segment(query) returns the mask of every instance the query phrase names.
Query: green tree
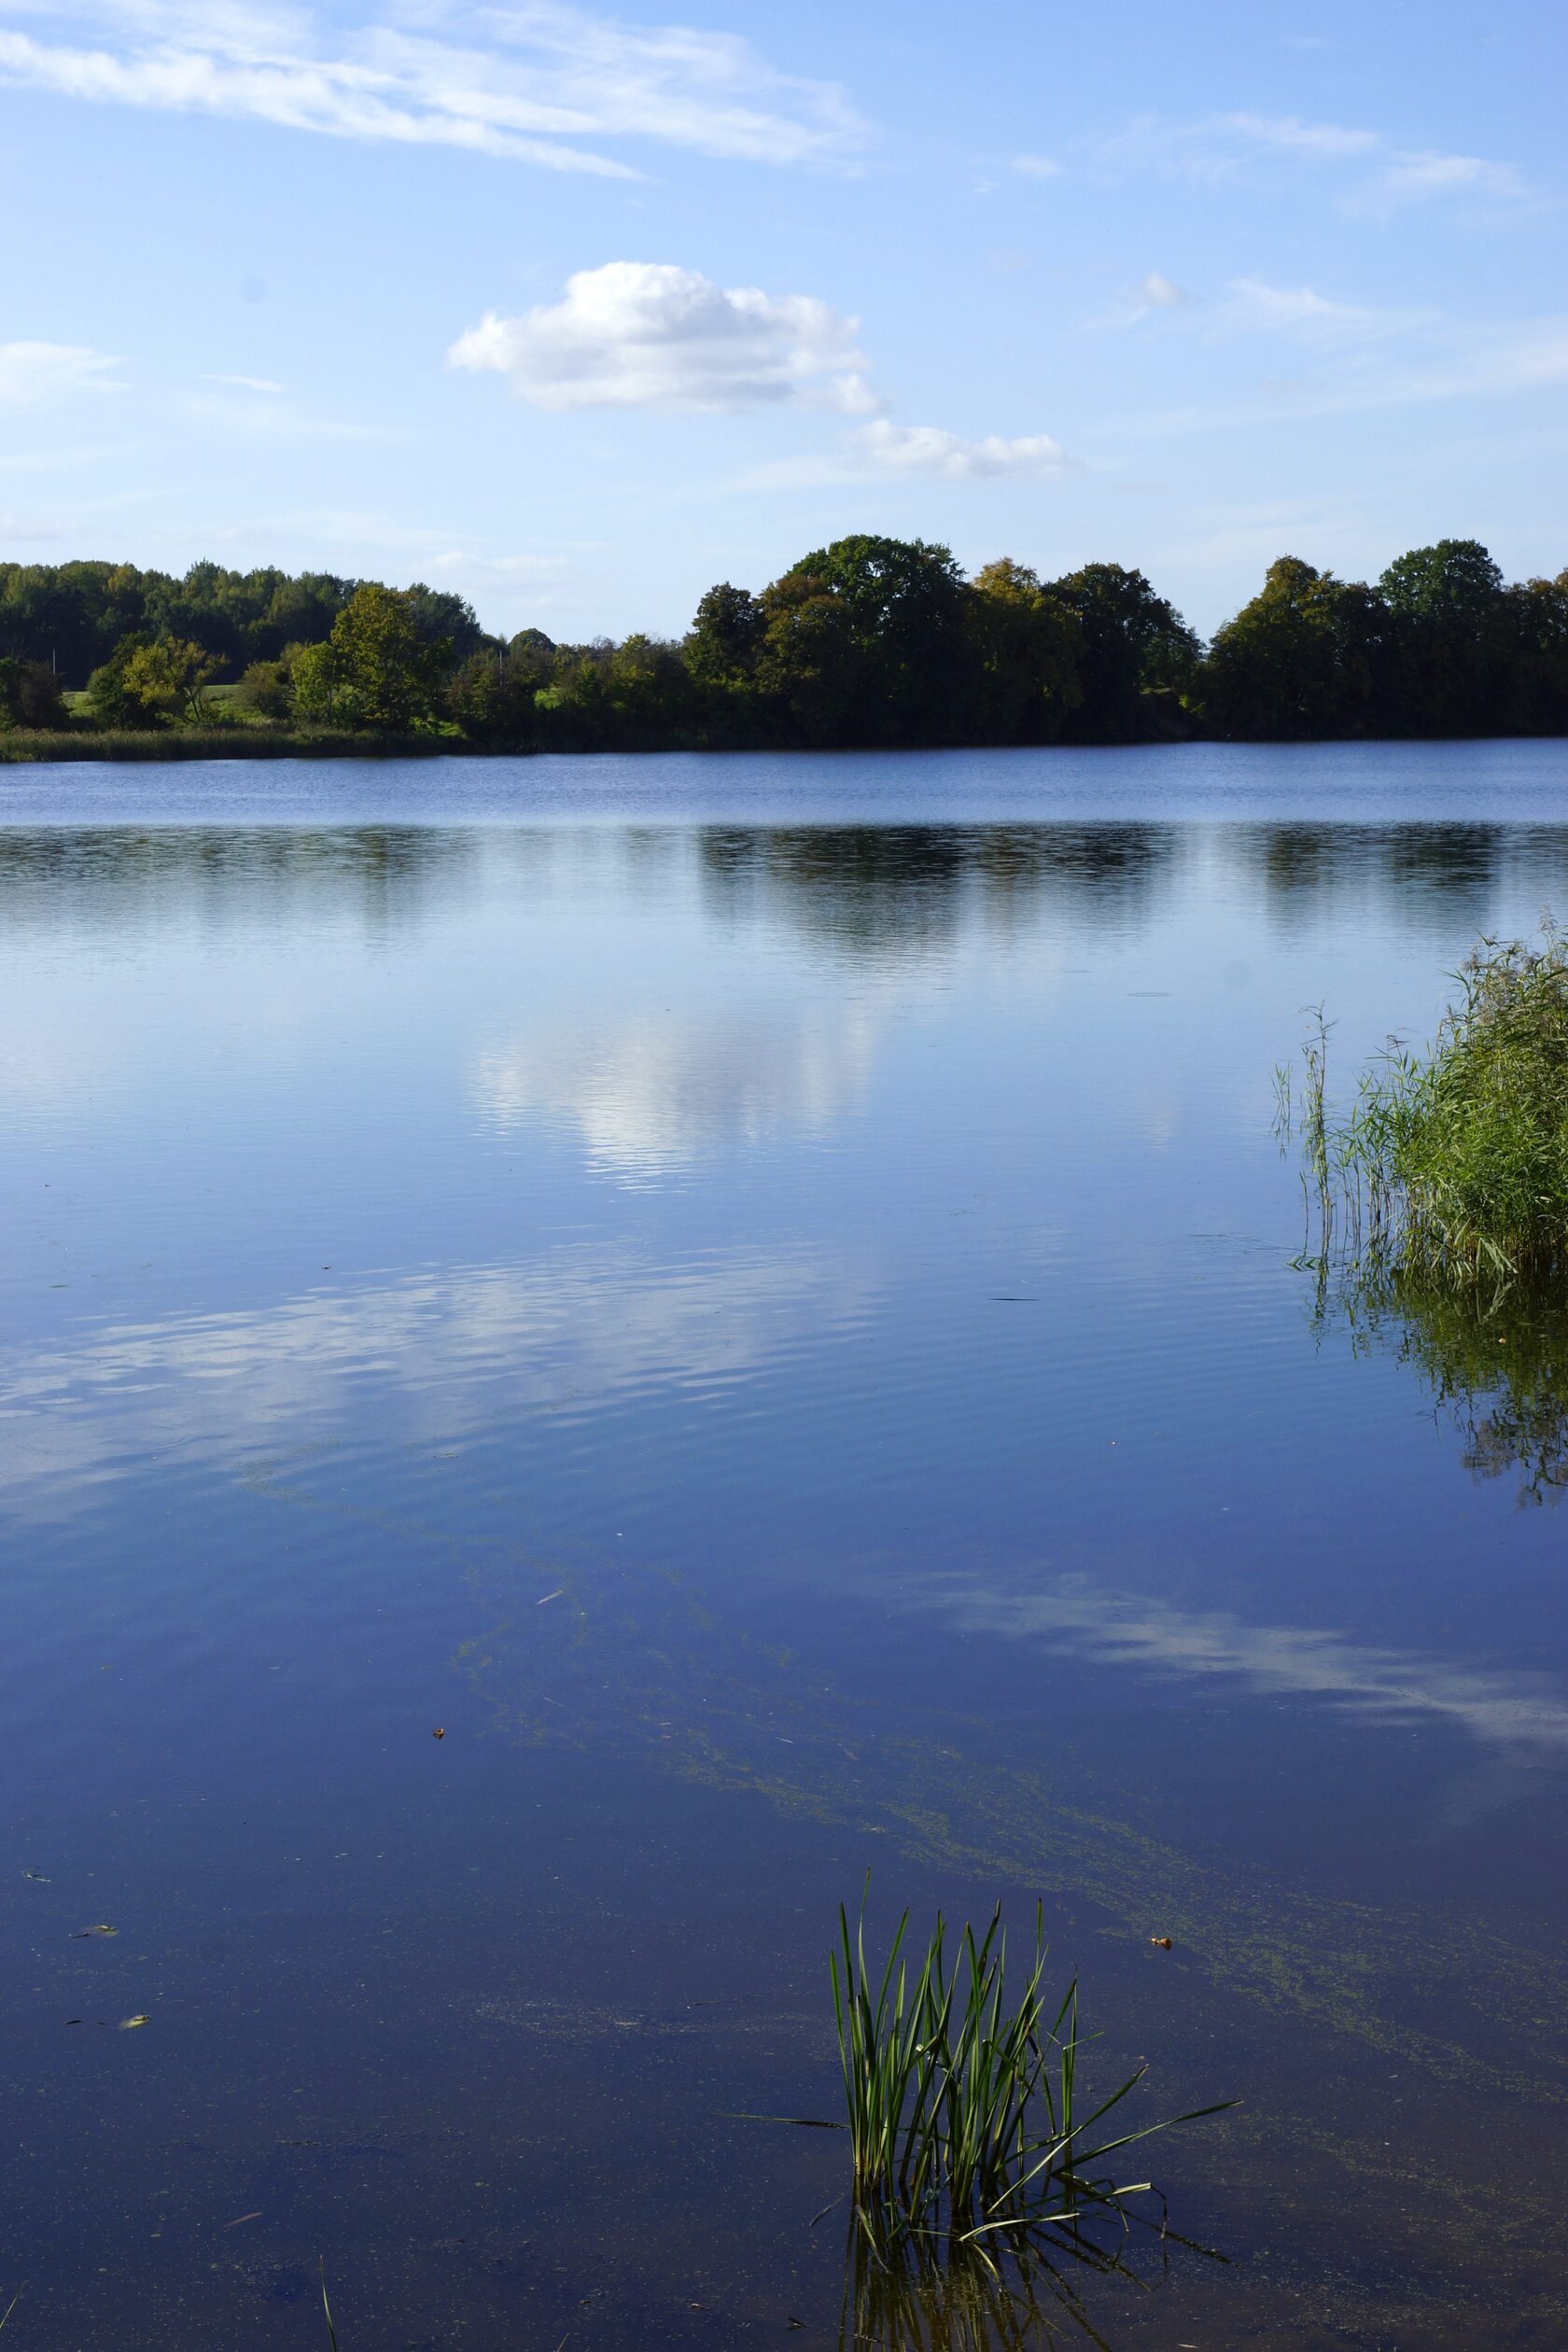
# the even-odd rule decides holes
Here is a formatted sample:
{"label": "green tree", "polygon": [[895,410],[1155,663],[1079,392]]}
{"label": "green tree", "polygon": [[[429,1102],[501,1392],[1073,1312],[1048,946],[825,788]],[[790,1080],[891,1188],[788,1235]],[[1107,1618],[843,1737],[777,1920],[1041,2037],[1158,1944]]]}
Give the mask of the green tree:
{"label": "green tree", "polygon": [[1394,707],[1391,716],[1398,731],[1421,735],[1449,735],[1484,733],[1501,723],[1511,636],[1509,610],[1499,568],[1480,543],[1472,539],[1446,539],[1401,556],[1384,571],[1379,585],[1391,617]]}
{"label": "green tree", "polygon": [[766,632],[767,618],[759,600],[748,591],[724,581],[709,589],[699,601],[692,628],[681,644],[682,658],[691,676],[701,689],[723,693],[749,690],[753,684]]}
{"label": "green tree", "polygon": [[203,689],[217,668],[216,659],[192,640],[157,637],[142,631],[121,640],[107,663],[92,674],[89,689],[94,714],[105,724],[138,727],[173,723],[182,719],[197,723],[207,714]]}
{"label": "green tree", "polygon": [[1079,669],[1082,701],[1073,722],[1073,733],[1090,741],[1137,741],[1151,732],[1151,715],[1143,699],[1149,694],[1183,695],[1192,684],[1201,654],[1200,642],[1170,604],[1156,594],[1141,571],[1113,564],[1090,564],[1051,584],[1051,591],[1077,618],[1080,633]]}
{"label": "green tree", "polygon": [[1247,739],[1298,739],[1362,735],[1377,725],[1387,624],[1386,609],[1377,594],[1359,583],[1345,583],[1296,558],[1286,556],[1270,565],[1262,592],[1216,633],[1204,665],[1201,693],[1206,715],[1224,734]]}
{"label": "green tree", "polygon": [[0,655],[0,729],[14,727],[59,729],[67,723],[60,679],[47,664]]}
{"label": "green tree", "polygon": [[972,582],[965,613],[974,685],[974,708],[970,733],[980,741],[1002,744],[1058,741],[1068,718],[1081,701],[1078,669],[1080,629],[1076,615],[1065,603],[1046,591],[1032,569],[1005,557],[984,567]]}
{"label": "green tree", "polygon": [[466,738],[491,746],[525,749],[539,737],[541,718],[537,697],[552,683],[556,648],[542,632],[533,629],[519,633],[507,647],[497,645],[471,655],[457,671],[447,688],[447,707]]}
{"label": "green tree", "polygon": [[1505,591],[1509,611],[1511,648],[1503,721],[1506,733],[1568,735],[1568,569],[1552,579],[1537,578]]}
{"label": "green tree", "polygon": [[966,586],[949,550],[943,545],[862,534],[840,539],[802,558],[789,577],[808,581],[841,607],[855,651],[854,693],[847,716],[847,740],[861,743],[931,744],[960,737],[970,679],[970,646],[965,625]]}
{"label": "green tree", "polygon": [[293,669],[295,710],[302,719],[386,733],[402,733],[434,723],[441,707],[449,651],[444,640],[428,645],[419,634],[407,595],[371,582],[355,590],[324,644],[305,649],[296,659]]}
{"label": "green tree", "polygon": [[865,740],[863,714],[871,698],[864,649],[847,601],[815,575],[802,569],[788,573],[765,589],[760,601],[765,617],[763,641],[756,670],[757,685],[777,733],[787,742],[812,748],[828,748]]}

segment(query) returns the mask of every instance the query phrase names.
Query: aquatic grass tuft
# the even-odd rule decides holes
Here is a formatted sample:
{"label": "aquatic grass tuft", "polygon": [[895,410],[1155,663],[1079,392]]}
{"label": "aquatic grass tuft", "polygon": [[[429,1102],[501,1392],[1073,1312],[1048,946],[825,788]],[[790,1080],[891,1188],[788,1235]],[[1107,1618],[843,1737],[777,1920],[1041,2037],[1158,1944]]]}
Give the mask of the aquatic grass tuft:
{"label": "aquatic grass tuft", "polygon": [[328,2335],[332,2352],[340,2352],[326,2287],[324,2260],[321,2266],[321,2295]]}
{"label": "aquatic grass tuft", "polygon": [[909,1913],[904,1912],[880,1971],[867,1959],[863,1905],[855,1929],[841,1906],[839,1946],[831,1955],[831,1976],[847,2114],[853,2215],[868,2244],[884,2250],[913,2240],[969,2250],[994,2272],[995,2254],[1042,2230],[1075,2232],[1086,2221],[1111,2219],[1127,2230],[1131,2199],[1155,2193],[1148,2180],[1118,2180],[1105,2167],[1111,2156],[1167,2127],[1223,2111],[1228,2101],[1130,2132],[1106,2131],[1106,2121],[1144,2078],[1141,2065],[1106,2097],[1090,2106],[1079,2091],[1080,2032],[1076,1979],[1054,2008],[1046,1994],[1043,1911],[1037,1909],[1034,1953],[1015,2000],[1007,1994],[1007,1944],[999,1907],[982,1939],[966,1925],[950,1963],[946,1924],[940,1915],[917,1967],[905,1951]]}
{"label": "aquatic grass tuft", "polygon": [[1454,976],[1459,988],[1427,1049],[1417,1053],[1396,1039],[1362,1072],[1348,1113],[1333,1116],[1327,1096],[1327,1027],[1319,1009],[1303,1051],[1298,1092],[1288,1071],[1276,1072],[1281,1131],[1300,1138],[1303,1183],[1318,1230],[1307,1253],[1316,1260],[1366,1259],[1429,1281],[1472,1283],[1551,1279],[1568,1269],[1568,935],[1547,917],[1538,944],[1483,937]]}

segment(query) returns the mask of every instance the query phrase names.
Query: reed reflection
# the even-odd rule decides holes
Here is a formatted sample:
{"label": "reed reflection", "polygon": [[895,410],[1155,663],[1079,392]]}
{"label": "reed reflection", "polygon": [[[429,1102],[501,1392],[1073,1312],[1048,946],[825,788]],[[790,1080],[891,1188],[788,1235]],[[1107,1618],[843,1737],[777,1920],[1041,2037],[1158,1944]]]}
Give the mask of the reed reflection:
{"label": "reed reflection", "polygon": [[907,2240],[893,2247],[874,2247],[860,2228],[851,2226],[847,2244],[837,2352],[870,2346],[874,2352],[1047,2352],[1050,2346],[1088,2344],[1113,2352],[1104,2329],[1115,2323],[1104,2307],[1113,2290],[1147,2294],[1169,2269],[1171,2248],[1176,2246],[1212,2261],[1226,2259],[1169,2233],[1161,2220],[1153,2220],[1108,2242],[1098,2242],[1084,2230],[1061,2229],[1048,2250],[1036,2242],[996,2247],[991,2260],[964,2249],[939,2250]]}
{"label": "reed reflection", "polygon": [[1433,1282],[1401,1266],[1369,1260],[1346,1269],[1320,1266],[1310,1315],[1320,1339],[1342,1332],[1357,1354],[1386,1354],[1416,1370],[1433,1397],[1435,1412],[1457,1434],[1463,1464],[1478,1482],[1513,1477],[1521,1508],[1559,1502],[1568,1486],[1568,1304],[1554,1289],[1518,1282],[1490,1292]]}

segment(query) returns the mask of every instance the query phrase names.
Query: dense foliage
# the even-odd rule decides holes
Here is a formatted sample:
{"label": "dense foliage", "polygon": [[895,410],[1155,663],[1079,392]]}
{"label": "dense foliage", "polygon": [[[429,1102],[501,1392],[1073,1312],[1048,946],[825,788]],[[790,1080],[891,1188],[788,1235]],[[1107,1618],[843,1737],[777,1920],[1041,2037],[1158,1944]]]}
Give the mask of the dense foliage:
{"label": "dense foliage", "polygon": [[197,564],[182,578],[99,562],[0,567],[0,729],[49,729],[67,722],[61,693],[72,690],[76,728],[283,727],[396,735],[444,731],[479,746],[513,749],[807,748],[1125,742],[1200,735],[1263,739],[1568,733],[1568,574],[1510,586],[1477,542],[1448,539],[1399,558],[1374,585],[1343,581],[1291,556],[1273,564],[1259,593],[1206,648],[1140,571],[1096,563],[1051,581],[1007,558],[966,579],[945,546],[860,534],[811,552],[758,595],[725,581],[704,595],[686,637],[557,644],[535,628],[505,640],[484,634],[469,604],[450,592]]}

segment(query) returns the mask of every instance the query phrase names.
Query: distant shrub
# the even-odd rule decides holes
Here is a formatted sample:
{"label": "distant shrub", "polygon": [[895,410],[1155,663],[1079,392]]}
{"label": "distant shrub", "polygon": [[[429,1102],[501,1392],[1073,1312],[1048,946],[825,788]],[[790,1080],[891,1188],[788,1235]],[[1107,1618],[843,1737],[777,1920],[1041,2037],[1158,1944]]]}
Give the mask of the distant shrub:
{"label": "distant shrub", "polygon": [[231,697],[232,705],[249,716],[275,724],[288,720],[293,708],[292,663],[287,655],[279,658],[253,663],[244,671]]}

